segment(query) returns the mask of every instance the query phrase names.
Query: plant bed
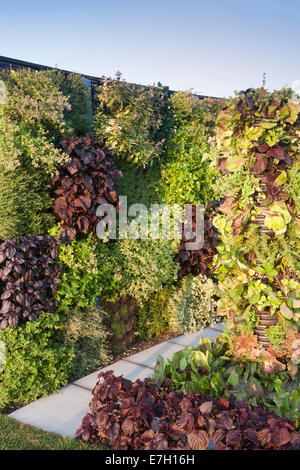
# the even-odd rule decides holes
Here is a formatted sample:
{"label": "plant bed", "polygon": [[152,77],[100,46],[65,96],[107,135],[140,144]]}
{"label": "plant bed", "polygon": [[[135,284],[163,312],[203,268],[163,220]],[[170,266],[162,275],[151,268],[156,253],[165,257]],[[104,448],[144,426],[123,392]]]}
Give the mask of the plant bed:
{"label": "plant bed", "polygon": [[191,392],[185,394],[173,390],[170,381],[159,387],[148,380],[132,382],[121,377],[115,377],[112,371],[98,374],[99,380],[93,390],[93,398],[90,403],[91,412],[86,415],[76,433],[83,441],[93,443],[103,442],[114,449],[127,450],[199,450],[214,449],[218,450],[297,449],[300,445],[300,434],[289,421],[259,407],[253,409],[249,404],[234,399],[214,398],[207,395]]}

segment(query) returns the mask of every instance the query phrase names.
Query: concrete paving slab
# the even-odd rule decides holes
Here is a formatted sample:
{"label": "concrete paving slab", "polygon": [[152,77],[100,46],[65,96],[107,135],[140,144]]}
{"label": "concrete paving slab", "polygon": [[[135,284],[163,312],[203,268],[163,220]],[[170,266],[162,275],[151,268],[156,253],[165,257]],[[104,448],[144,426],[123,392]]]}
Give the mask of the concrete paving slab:
{"label": "concrete paving slab", "polygon": [[153,369],[127,361],[128,360],[121,360],[102,369],[86,376],[72,383],[85,388],[91,390],[93,389],[98,379],[98,374],[105,371],[112,370],[116,376],[122,375],[129,380],[134,381],[138,378],[143,379],[152,375],[153,375]]}
{"label": "concrete paving slab", "polygon": [[127,361],[142,365],[150,368],[154,368],[156,361],[157,356],[160,355],[165,358],[171,358],[175,352],[182,350],[185,346],[180,344],[176,344],[167,340],[166,342],[161,343],[145,350],[135,354],[125,359],[128,360]]}
{"label": "concrete paving slab", "polygon": [[92,397],[91,392],[75,385],[70,384],[60,390],[60,392],[38,400],[10,414],[9,416],[18,420],[18,421],[38,427],[46,431],[57,433],[64,436],[73,437],[77,428],[81,423],[82,419],[89,410],[89,403]]}
{"label": "concrete paving slab", "polygon": [[211,328],[206,328],[198,332],[186,335],[179,336],[170,340],[169,341],[178,345],[181,345],[185,347],[193,346],[194,347],[198,345],[201,337],[212,339],[215,339],[221,332],[218,330]]}

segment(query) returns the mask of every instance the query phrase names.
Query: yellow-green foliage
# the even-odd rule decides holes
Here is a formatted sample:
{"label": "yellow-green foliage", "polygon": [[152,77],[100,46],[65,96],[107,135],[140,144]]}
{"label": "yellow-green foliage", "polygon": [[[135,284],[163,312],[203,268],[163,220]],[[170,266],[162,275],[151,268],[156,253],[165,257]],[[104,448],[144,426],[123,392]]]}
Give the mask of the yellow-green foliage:
{"label": "yellow-green foliage", "polygon": [[49,226],[53,223],[54,219],[49,210],[52,205],[52,200],[49,193],[49,177],[41,170],[33,167],[31,163],[25,160],[13,171],[8,171],[0,167],[0,239],[12,238],[18,235],[45,234]]}
{"label": "yellow-green foliage", "polygon": [[159,188],[161,201],[168,204],[178,204],[183,205],[187,203],[196,204],[205,204],[210,201],[213,195],[212,185],[217,175],[216,169],[210,166],[211,161],[209,155],[210,148],[209,143],[211,132],[212,123],[216,115],[218,104],[204,100],[197,100],[195,96],[188,92],[177,92],[170,97],[169,102],[174,121],[173,127],[168,134],[166,144],[166,149],[161,171],[161,178]]}
{"label": "yellow-green foliage", "polygon": [[158,133],[162,124],[161,110],[165,108],[166,96],[166,92],[164,88],[133,86],[120,79],[122,74],[118,73],[115,79],[108,78],[103,80],[102,84],[96,89],[96,97],[99,102],[99,105],[94,114],[94,133],[98,140],[104,140],[109,148],[113,150],[117,157],[140,165],[148,163],[156,157],[160,155],[162,142],[157,140]]}
{"label": "yellow-green foliage", "polygon": [[[56,298],[59,303],[59,311],[68,311],[72,307],[80,307],[85,308],[94,306],[97,297],[100,293],[99,271],[98,266],[97,251],[97,246],[91,236],[86,239],[78,241],[73,241],[69,244],[64,244],[60,245],[58,262],[63,265],[63,273],[57,291]],[[56,234],[57,228],[51,230],[52,235]]]}
{"label": "yellow-green foliage", "polygon": [[168,286],[159,291],[141,306],[137,311],[138,319],[138,329],[139,333],[142,338],[150,338],[158,336],[165,331],[170,331],[180,333],[192,333],[208,325],[212,325],[217,322],[218,317],[216,311],[216,303],[213,296],[215,287],[212,280],[202,275],[195,276],[189,275],[175,285]]}
{"label": "yellow-green foliage", "polygon": [[213,296],[215,288],[214,284],[212,280],[203,275],[193,276],[189,274],[182,280],[179,288],[170,299],[170,307],[173,311],[172,318],[172,325],[174,329],[183,333],[193,333],[205,326],[215,324],[218,318],[216,311],[216,303]]}
{"label": "yellow-green foliage", "polygon": [[150,339],[158,336],[167,331],[174,331],[175,333],[173,314],[174,316],[174,310],[171,305],[170,301],[176,293],[177,287],[173,285],[164,288],[156,293],[147,300],[144,305],[138,308],[137,313],[139,338],[145,339]]}
{"label": "yellow-green foliage", "polygon": [[85,375],[103,367],[113,361],[112,360],[108,343],[108,332],[103,323],[103,314],[99,308],[95,307],[85,309],[74,308],[68,313],[65,328],[64,341],[67,346],[74,350],[75,356],[73,362],[73,367],[70,376],[71,381],[78,379]]}
{"label": "yellow-green foliage", "polygon": [[138,304],[142,304],[165,285],[174,282],[177,278],[177,274],[179,267],[178,263],[174,262],[173,259],[177,251],[178,245],[178,241],[174,240],[165,240],[161,239],[155,240],[150,239],[144,240],[139,239],[135,240],[130,238],[122,240],[118,243],[118,256],[120,260],[120,272],[122,288],[121,290],[122,294],[132,296],[136,300]]}

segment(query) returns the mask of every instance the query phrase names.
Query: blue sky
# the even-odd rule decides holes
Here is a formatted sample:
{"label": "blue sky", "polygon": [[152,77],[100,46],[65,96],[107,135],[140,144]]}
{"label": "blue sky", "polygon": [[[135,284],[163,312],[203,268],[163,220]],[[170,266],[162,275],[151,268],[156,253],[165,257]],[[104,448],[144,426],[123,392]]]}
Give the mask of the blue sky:
{"label": "blue sky", "polygon": [[47,1],[16,0],[1,2],[0,55],[12,57],[98,76],[113,76],[119,69],[126,80],[149,85],[159,81],[175,90],[193,89],[194,92],[214,96],[229,96],[237,89],[261,86],[263,71],[267,77],[267,88],[271,89],[289,85],[295,80],[300,80],[299,46],[300,42],[300,0],[253,0],[249,2],[234,0],[159,0],[115,0],[99,1],[55,0]]}

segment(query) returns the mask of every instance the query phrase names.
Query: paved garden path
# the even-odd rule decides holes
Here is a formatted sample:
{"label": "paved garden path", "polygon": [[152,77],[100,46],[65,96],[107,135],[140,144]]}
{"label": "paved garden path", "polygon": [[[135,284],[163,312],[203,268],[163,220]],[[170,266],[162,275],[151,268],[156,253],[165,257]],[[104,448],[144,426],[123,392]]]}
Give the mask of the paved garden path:
{"label": "paved garden path", "polygon": [[[10,414],[9,416],[27,424],[33,425],[46,431],[58,433],[63,436],[74,437],[77,428],[81,423],[82,419],[89,410],[89,403],[92,397],[91,393],[97,381],[97,375],[101,372],[97,371],[89,375],[69,384],[63,388],[57,393],[38,400]],[[196,333],[177,337],[154,346],[101,369],[101,371],[114,370],[115,375],[123,375],[124,377],[133,381],[138,378],[142,379],[151,376],[156,362],[156,358],[159,354],[166,358],[171,358],[175,352],[190,346],[196,346],[199,342],[200,337],[204,337],[214,339],[223,331],[224,327],[221,323],[213,327],[206,328]]]}

